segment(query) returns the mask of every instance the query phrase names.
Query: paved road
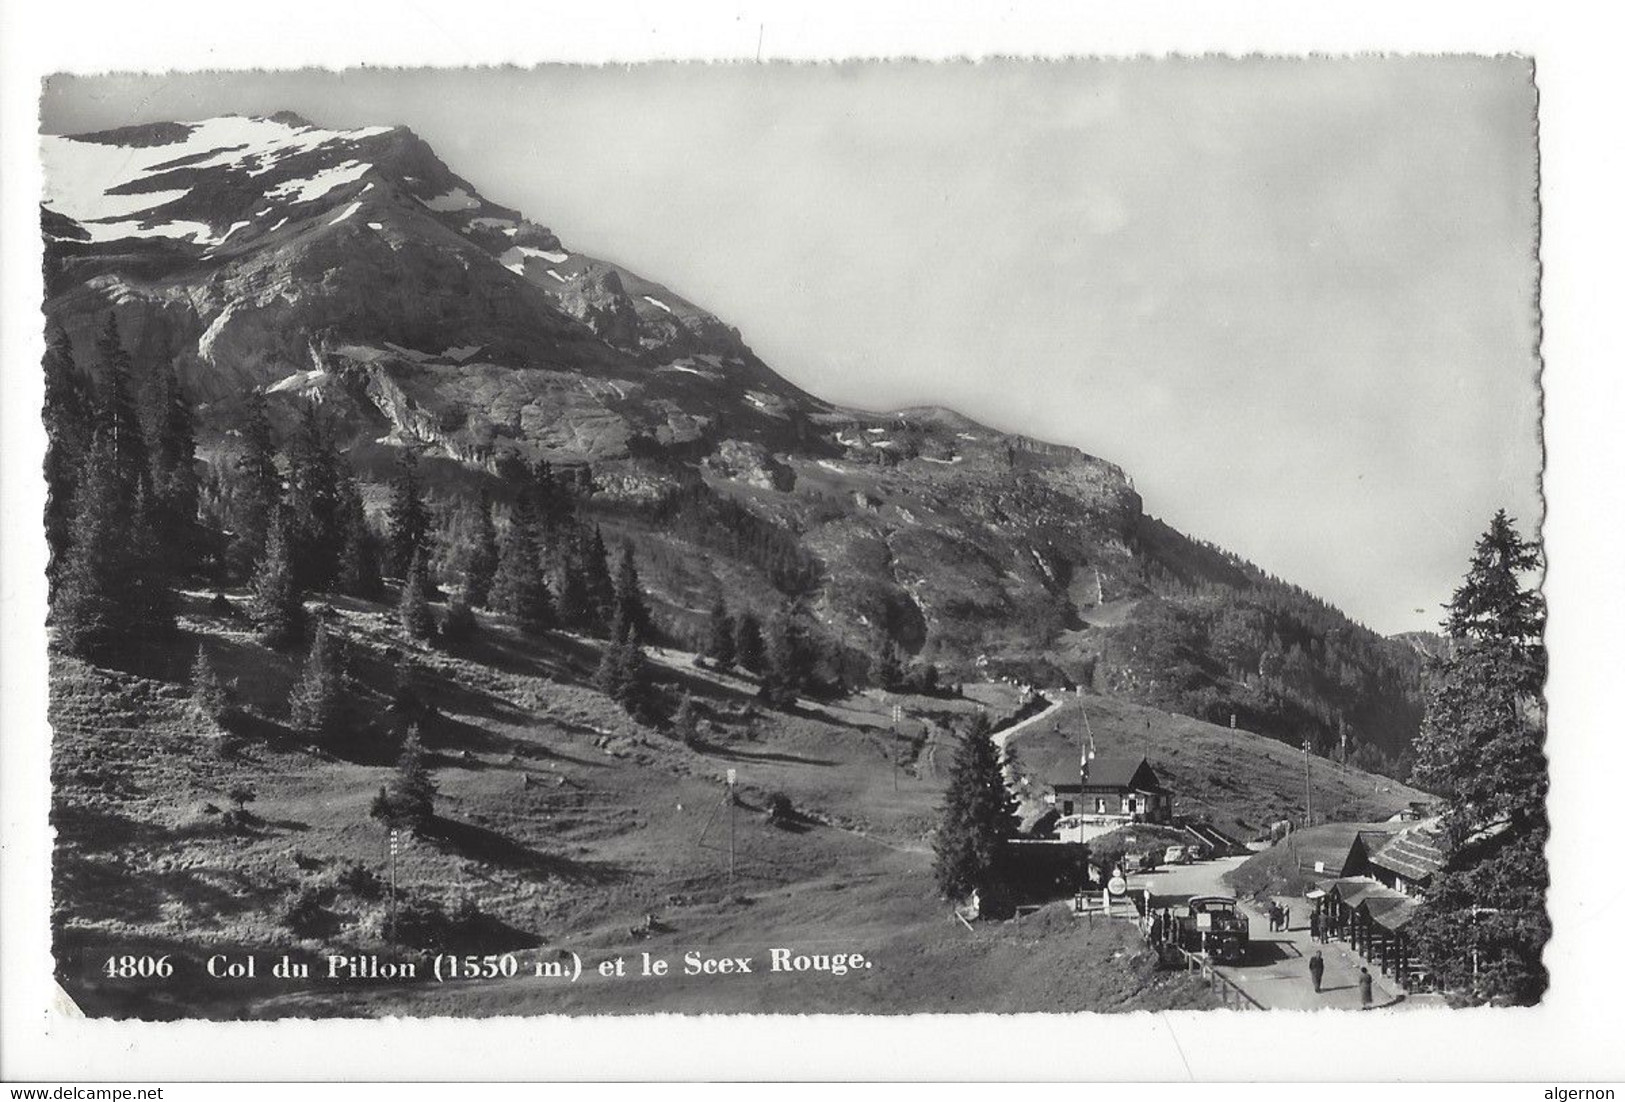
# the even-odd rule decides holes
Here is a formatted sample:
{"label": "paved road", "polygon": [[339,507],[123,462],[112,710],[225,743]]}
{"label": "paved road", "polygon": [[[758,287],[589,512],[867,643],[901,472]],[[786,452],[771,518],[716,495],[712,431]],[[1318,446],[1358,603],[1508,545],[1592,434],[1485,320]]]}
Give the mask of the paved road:
{"label": "paved road", "polygon": [[[1345,945],[1334,941],[1324,946],[1312,943],[1307,924],[1309,909],[1304,899],[1282,897],[1279,902],[1293,909],[1293,930],[1270,932],[1266,911],[1246,900],[1242,905],[1250,920],[1250,950],[1246,964],[1222,966],[1218,969],[1264,1007],[1274,1009],[1360,1009],[1358,978],[1362,960]],[[1220,877],[1246,859],[1237,857],[1177,866],[1131,878],[1131,887],[1146,887],[1154,897],[1233,893]],[[1396,1005],[1408,1008],[1425,1004],[1426,1000],[1401,998],[1400,990],[1373,967],[1373,1004],[1378,1008]],[[1321,993],[1314,992],[1309,976],[1308,959],[1318,947],[1326,962]]]}

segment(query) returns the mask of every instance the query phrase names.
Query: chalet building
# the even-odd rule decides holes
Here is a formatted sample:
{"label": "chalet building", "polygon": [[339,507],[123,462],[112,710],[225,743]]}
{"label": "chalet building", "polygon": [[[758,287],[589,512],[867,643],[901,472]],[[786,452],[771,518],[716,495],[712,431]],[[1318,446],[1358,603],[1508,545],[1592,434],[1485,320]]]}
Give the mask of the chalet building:
{"label": "chalet building", "polygon": [[1142,756],[1086,758],[1081,764],[1077,782],[1062,779],[1051,785],[1052,795],[1048,798],[1063,819],[1073,816],[1116,819],[1125,822],[1171,823],[1173,816],[1173,793],[1163,786],[1147,759]]}
{"label": "chalet building", "polygon": [[1369,854],[1368,862],[1371,876],[1386,887],[1406,897],[1418,899],[1424,898],[1434,876],[1445,864],[1436,822],[1417,824],[1397,834]]}

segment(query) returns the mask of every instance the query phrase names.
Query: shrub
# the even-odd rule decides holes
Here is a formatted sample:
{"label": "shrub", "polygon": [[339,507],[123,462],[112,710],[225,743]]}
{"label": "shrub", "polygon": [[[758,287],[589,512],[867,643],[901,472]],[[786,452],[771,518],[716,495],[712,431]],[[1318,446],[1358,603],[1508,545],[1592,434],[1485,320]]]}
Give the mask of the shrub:
{"label": "shrub", "polygon": [[335,877],[335,883],[341,889],[362,900],[376,900],[382,897],[385,885],[382,879],[370,868],[357,862],[349,861],[338,872]]}
{"label": "shrub", "polygon": [[673,719],[673,733],[684,745],[691,746],[695,745],[699,736],[699,719],[698,708],[692,696],[684,695]]}
{"label": "shrub", "polygon": [[320,890],[312,886],[305,886],[292,892],[284,903],[279,917],[282,924],[294,932],[303,935],[313,934],[319,929],[325,916]]}
{"label": "shrub", "polygon": [[775,791],[770,796],[767,802],[767,818],[769,823],[776,825],[794,821],[797,817],[793,804],[789,797],[781,791]]}
{"label": "shrub", "polygon": [[452,601],[448,606],[441,629],[442,640],[448,645],[455,645],[467,642],[473,637],[478,627],[477,619],[472,607],[465,601],[459,598]]}

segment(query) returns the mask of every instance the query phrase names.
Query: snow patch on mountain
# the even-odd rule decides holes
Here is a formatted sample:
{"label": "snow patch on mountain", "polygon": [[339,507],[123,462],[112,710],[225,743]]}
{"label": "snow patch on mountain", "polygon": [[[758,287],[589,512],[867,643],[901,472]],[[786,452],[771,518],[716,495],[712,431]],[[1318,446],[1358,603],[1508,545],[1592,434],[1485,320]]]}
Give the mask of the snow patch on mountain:
{"label": "snow patch on mountain", "polygon": [[359,209],[361,205],[360,201],[353,201],[340,213],[329,221],[329,225],[335,225],[346,220],[354,214]]}
{"label": "snow patch on mountain", "polygon": [[288,376],[266,387],[264,393],[272,393],[295,392],[310,386],[324,377],[326,373],[318,368],[310,370],[294,372]]}
{"label": "snow patch on mountain", "polygon": [[[518,274],[523,274],[526,261],[530,259],[537,259],[556,264],[569,260],[569,254],[528,246],[514,246],[504,251],[498,259],[501,264]],[[553,273],[562,282],[563,278]]]}
{"label": "snow patch on mountain", "polygon": [[[176,126],[182,135],[176,140],[147,145],[123,144],[94,135],[43,137],[41,144],[46,206],[80,223],[123,220],[186,196],[189,190],[137,191],[144,178],[173,169],[192,170],[231,165],[256,175],[269,171],[285,156],[309,151],[332,142],[353,141],[389,132],[391,127],[372,127],[349,131],[333,131],[265,119],[229,116]],[[92,239],[109,240],[124,236],[186,236],[194,231],[149,231],[134,233],[122,226],[117,232]]]}
{"label": "snow patch on mountain", "polygon": [[443,213],[474,209],[481,206],[480,201],[469,195],[465,189],[457,187],[444,194],[426,199],[418,198],[418,202],[432,211]]}
{"label": "snow patch on mountain", "polygon": [[284,182],[266,193],[268,198],[279,199],[291,199],[294,203],[306,202],[321,198],[336,188],[358,181],[373,166],[368,163],[351,160],[318,172],[313,175]]}
{"label": "snow patch on mountain", "polygon": [[659,299],[648,295],[643,295],[643,299],[650,304],[668,313],[673,313],[671,307]]}

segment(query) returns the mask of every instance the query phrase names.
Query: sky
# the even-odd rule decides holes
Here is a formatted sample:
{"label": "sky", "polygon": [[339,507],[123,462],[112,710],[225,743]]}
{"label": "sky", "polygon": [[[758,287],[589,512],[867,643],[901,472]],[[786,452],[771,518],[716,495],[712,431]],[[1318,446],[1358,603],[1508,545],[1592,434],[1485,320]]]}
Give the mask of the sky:
{"label": "sky", "polygon": [[552,228],[566,244],[654,278],[732,324],[772,368],[822,398],[872,409],[940,403],[1002,429],[1074,446],[1122,465],[1153,514],[1318,594],[1382,633],[1433,628],[1493,511],[1504,506],[1533,535],[1541,510],[1535,95],[1528,63],[1515,58],[1149,59],[1043,62],[670,65],[53,77],[42,98],[42,129],[65,134],[148,121],[294,110],[324,127],[407,124],[484,195]]}

